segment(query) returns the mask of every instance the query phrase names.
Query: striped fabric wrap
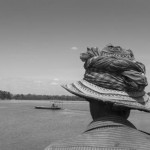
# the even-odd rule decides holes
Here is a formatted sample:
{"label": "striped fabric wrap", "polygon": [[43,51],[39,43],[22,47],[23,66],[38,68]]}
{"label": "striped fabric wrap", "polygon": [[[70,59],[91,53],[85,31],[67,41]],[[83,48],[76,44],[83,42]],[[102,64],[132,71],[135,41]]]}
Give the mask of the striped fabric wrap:
{"label": "striped fabric wrap", "polygon": [[143,91],[148,84],[147,79],[145,75],[145,65],[135,60],[133,53],[131,50],[127,50],[122,48],[118,46],[109,45],[100,51],[98,48],[87,48],[87,52],[86,53],[82,53],[80,57],[83,62],[85,62],[84,64],[85,72],[84,79],[91,83],[105,88],[123,91],[129,92],[134,91]]}

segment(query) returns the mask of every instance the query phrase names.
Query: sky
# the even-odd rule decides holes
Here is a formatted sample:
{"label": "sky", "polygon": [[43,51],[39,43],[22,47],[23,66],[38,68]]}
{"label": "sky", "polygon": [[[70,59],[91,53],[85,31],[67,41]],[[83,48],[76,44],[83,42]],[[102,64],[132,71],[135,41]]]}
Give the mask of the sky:
{"label": "sky", "polygon": [[[80,53],[85,52],[87,47],[98,47],[101,49],[110,43],[114,45],[118,45],[126,49],[130,49],[134,52],[135,58],[145,64],[147,70],[146,74],[149,83],[150,77],[150,67],[149,58],[150,52],[149,48],[150,44],[150,0],[70,0],[0,0],[0,90],[6,90],[15,94],[19,93],[28,94],[26,93],[55,95],[70,94],[60,87],[60,84],[67,82],[71,82],[82,79],[85,71],[83,67],[83,63],[80,59]],[[148,85],[145,90],[150,92],[150,86]]]}

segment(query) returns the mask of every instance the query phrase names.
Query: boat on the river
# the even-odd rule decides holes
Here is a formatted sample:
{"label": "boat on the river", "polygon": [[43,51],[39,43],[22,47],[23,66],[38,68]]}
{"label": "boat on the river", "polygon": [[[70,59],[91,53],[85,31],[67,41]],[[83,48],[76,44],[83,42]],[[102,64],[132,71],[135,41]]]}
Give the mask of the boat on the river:
{"label": "boat on the river", "polygon": [[59,104],[61,103],[56,102],[58,103],[54,102],[49,106],[35,106],[36,109],[46,109],[55,110],[59,110],[63,109],[62,105]]}

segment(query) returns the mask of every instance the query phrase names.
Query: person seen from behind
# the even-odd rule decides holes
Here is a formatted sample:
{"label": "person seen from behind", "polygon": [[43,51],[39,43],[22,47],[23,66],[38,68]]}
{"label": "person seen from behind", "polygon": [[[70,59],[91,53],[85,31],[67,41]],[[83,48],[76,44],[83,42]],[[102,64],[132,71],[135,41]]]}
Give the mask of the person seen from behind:
{"label": "person seen from behind", "polygon": [[124,49],[119,46],[108,45],[101,50],[97,48],[87,48],[87,53],[82,53],[80,57],[84,64],[85,72],[84,77],[82,80],[69,84],[63,86],[66,90],[78,96],[83,98],[89,102],[90,112],[93,120],[88,126],[86,130],[80,135],[74,138],[69,139],[62,142],[57,143],[49,145],[45,150],[150,150],[150,136],[148,133],[138,130],[131,122],[127,120],[130,114],[130,110],[138,110],[148,112],[150,112],[150,101],[149,97],[144,90],[147,85],[148,85],[146,76],[145,75],[145,65],[135,59],[133,52],[129,49]]}

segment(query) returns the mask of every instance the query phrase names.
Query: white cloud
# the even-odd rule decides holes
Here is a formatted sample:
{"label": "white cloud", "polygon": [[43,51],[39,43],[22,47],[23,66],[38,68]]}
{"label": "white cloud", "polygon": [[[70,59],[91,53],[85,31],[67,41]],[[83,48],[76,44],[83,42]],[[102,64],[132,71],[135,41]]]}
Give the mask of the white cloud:
{"label": "white cloud", "polygon": [[56,82],[52,82],[51,85],[58,85],[58,83]]}
{"label": "white cloud", "polygon": [[77,47],[73,47],[70,49],[74,50],[78,50],[78,48]]}
{"label": "white cloud", "polygon": [[51,85],[58,85],[59,83],[59,79],[58,78],[54,78],[51,83]]}
{"label": "white cloud", "polygon": [[59,79],[57,78],[52,79],[55,81],[59,81]]}

